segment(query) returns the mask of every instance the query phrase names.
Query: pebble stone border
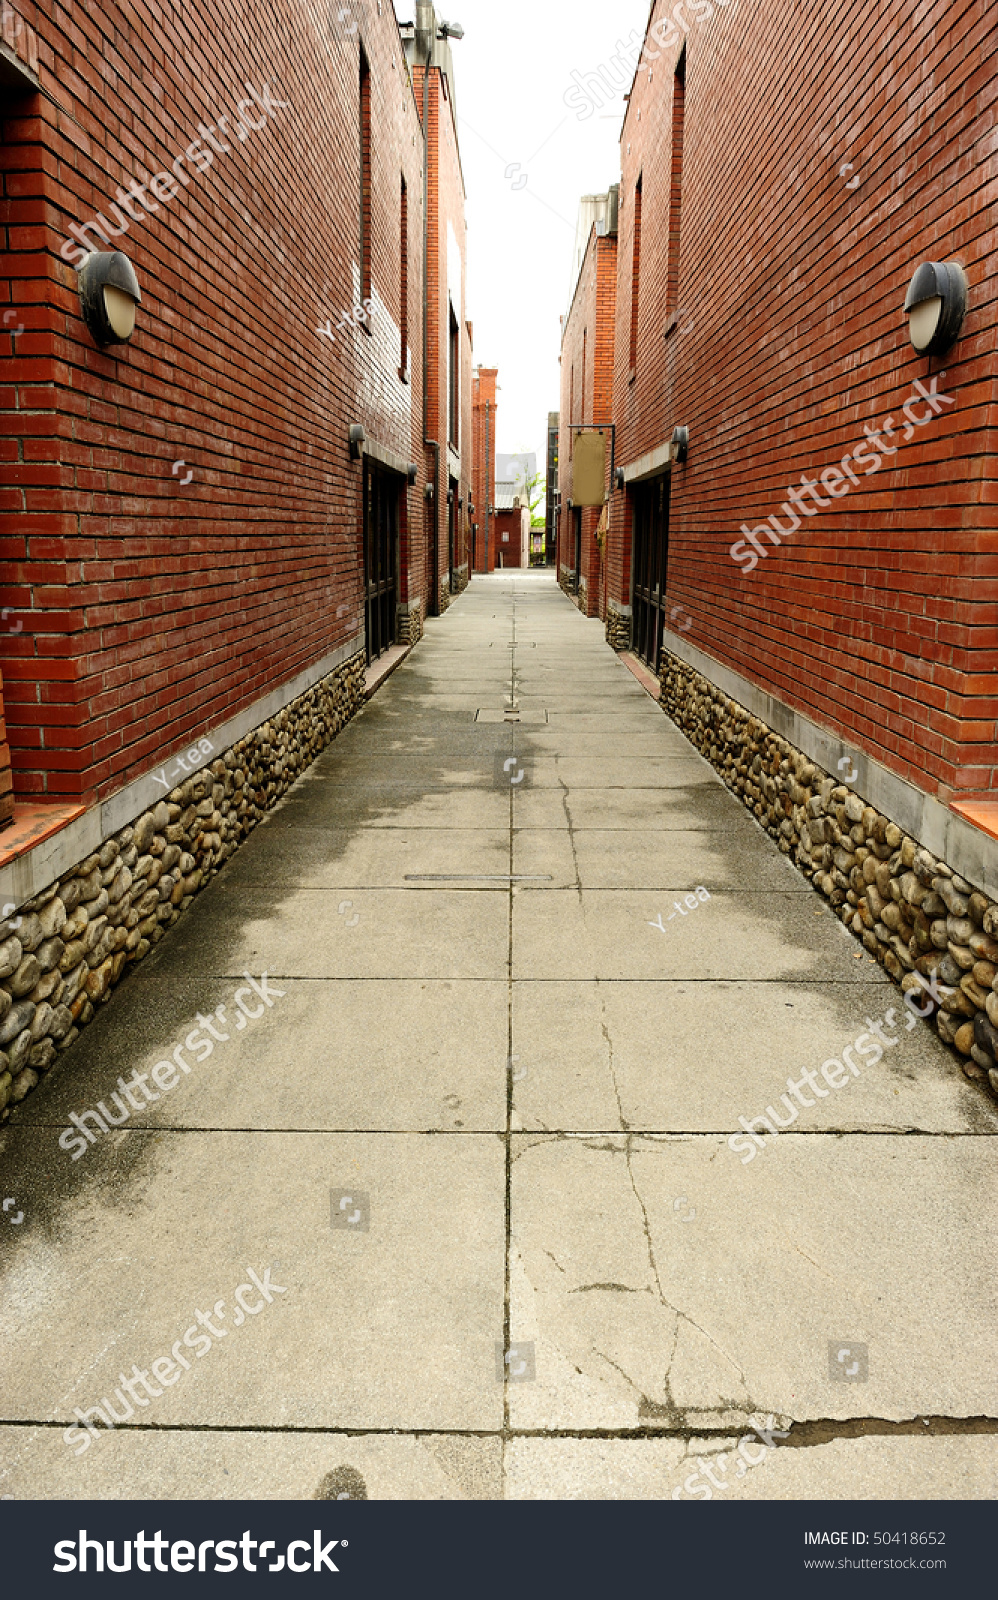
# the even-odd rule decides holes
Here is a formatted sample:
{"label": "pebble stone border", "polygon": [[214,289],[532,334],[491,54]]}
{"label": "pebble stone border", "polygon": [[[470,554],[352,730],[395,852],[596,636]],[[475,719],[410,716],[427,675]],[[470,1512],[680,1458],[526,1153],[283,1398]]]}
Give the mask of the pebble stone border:
{"label": "pebble stone border", "polygon": [[934,1019],[940,1038],[958,1052],[963,1072],[998,1094],[998,906],[835,777],[827,775],[805,755],[683,661],[664,650],[660,674],[660,703],[665,711],[837,913],[839,917],[905,992],[921,990],[934,973],[946,988]]}
{"label": "pebble stone border", "polygon": [[625,615],[616,611],[610,605],[605,622],[605,635],[606,641],[610,648],[618,653],[627,652],[631,647],[632,620],[630,615]]}
{"label": "pebble stone border", "polygon": [[0,924],[0,1123],[8,1121],[12,1107],[24,1099],[90,1021],[131,965],[139,962],[177,920],[259,822],[364,705],[365,657],[356,655],[172,791],[135,821],[104,841],[101,848],[19,908],[19,914]]}

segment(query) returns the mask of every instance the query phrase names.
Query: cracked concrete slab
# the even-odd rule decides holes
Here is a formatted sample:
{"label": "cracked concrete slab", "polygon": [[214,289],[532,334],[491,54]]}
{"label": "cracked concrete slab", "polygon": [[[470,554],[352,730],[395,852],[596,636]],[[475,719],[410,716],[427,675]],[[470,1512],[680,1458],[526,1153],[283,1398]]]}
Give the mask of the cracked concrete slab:
{"label": "cracked concrete slab", "polygon": [[353,907],[348,916],[338,910],[344,899],[342,890],[302,889],[292,882],[277,899],[272,889],[217,880],[172,932],[171,951],[188,954],[207,935],[226,950],[225,964],[236,973],[246,970],[320,978],[346,977],[449,978],[483,979],[503,977],[508,968],[508,891],[490,884],[458,890],[418,884],[404,890],[359,888],[351,892]]}
{"label": "cracked concrete slab", "polygon": [[[170,1427],[223,1427],[231,1420],[256,1428],[497,1429],[501,1418],[502,1386],[495,1381],[494,1331],[502,1326],[503,1152],[498,1138],[425,1136],[135,1133],[123,1129],[114,1141],[92,1152],[47,1218],[36,1209],[14,1245],[6,1244],[0,1324],[6,1418],[74,1423],[74,1406],[86,1410],[109,1396],[120,1417],[127,1402],[114,1397],[121,1373],[173,1355],[174,1375],[162,1369],[162,1393],[133,1407],[140,1422]],[[355,1191],[367,1207],[367,1228],[334,1227],[335,1196]],[[20,1129],[16,1139],[27,1146],[51,1143],[47,1132]],[[252,1284],[252,1271],[266,1284],[268,1267],[274,1284],[270,1305]],[[179,1371],[177,1350],[192,1370]],[[59,1446],[73,1456],[77,1440]]]}
{"label": "cracked concrete slab", "polygon": [[930,1133],[998,1134],[998,1107],[953,1067],[952,1057],[933,1030],[919,1021],[910,1031],[896,991],[877,967],[862,965],[854,982],[563,982],[517,981],[513,988],[513,1039],[523,1076],[514,1083],[514,1106],[522,1129],[575,1130],[738,1131],[740,1116],[753,1117],[773,1101],[778,1107],[789,1076],[798,1082],[805,1068],[817,1071],[893,1007],[898,1041],[876,1062],[833,1093],[821,1079],[798,1125],[813,1130],[887,1131],[917,1129]]}
{"label": "cracked concrete slab", "polygon": [[32,1437],[30,1428],[0,1427],[0,1471],[9,1468],[0,1490],[18,1500],[33,1498],[99,1500],[308,1500],[329,1497],[328,1489],[374,1500],[481,1500],[502,1498],[502,1446],[498,1435],[322,1433],[157,1431],[122,1428],[106,1434],[80,1460],[64,1445],[61,1429],[42,1429]]}
{"label": "cracked concrete slab", "polygon": [[[764,1458],[738,1478],[737,1436],[719,1440],[691,1439],[688,1447],[674,1439],[513,1439],[507,1449],[505,1465],[506,1498],[536,1500],[670,1500],[677,1489],[687,1503],[708,1497],[718,1500],[862,1500],[896,1502],[911,1500],[993,1499],[998,1491],[998,1438],[978,1437],[915,1440],[906,1438],[835,1441],[815,1449],[764,1449],[756,1440],[748,1455]],[[714,1465],[715,1488],[697,1468],[701,1460]],[[717,1468],[717,1459],[726,1455],[735,1465]],[[896,1516],[885,1525],[896,1526]]]}
{"label": "cracked concrete slab", "polygon": [[[26,1224],[0,1231],[0,1492],[65,1498],[306,1497],[348,1481],[375,1498],[669,1497],[695,1474],[720,1476],[748,1425],[779,1421],[791,1436],[713,1497],[887,1499],[994,1496],[994,1392],[994,1111],[928,1029],[918,1026],[842,1091],[818,1100],[750,1160],[727,1141],[750,1118],[900,1002],[896,991],[577,611],[547,576],[513,574],[474,583],[133,974],[0,1133],[0,1158]],[[68,1116],[173,1053],[205,1011],[229,1007],[242,973],[268,971],[281,1000],[75,1164],[58,1144]],[[141,1361],[145,1371],[216,1306],[210,1349],[132,1418],[76,1456],[61,1434]],[[551,711],[548,725],[475,724],[478,707],[502,704],[516,673],[521,705]],[[287,1291],[237,1321],[235,1294],[250,1267]],[[523,757],[531,782],[511,795],[494,787],[495,755]],[[411,884],[412,876],[496,875],[500,884]],[[505,884],[509,871],[549,874],[557,888]],[[502,1363],[505,1332],[535,1359]],[[671,913],[701,883],[711,899]],[[929,1434],[870,1435],[923,1422]]]}
{"label": "cracked concrete slab", "polygon": [[[740,888],[757,892],[764,890],[802,894],[814,901],[814,891],[782,855],[766,849],[763,836],[727,828],[710,831],[681,828],[627,832],[620,830],[545,828],[516,828],[514,835],[514,871],[549,874],[554,888],[580,886],[584,889],[635,889],[667,891],[663,921],[674,911],[675,932],[680,933],[688,911],[684,898],[695,886],[706,888],[709,894]],[[534,770],[526,767],[531,787],[537,782]],[[570,799],[565,806],[569,816],[573,813]]]}
{"label": "cracked concrete slab", "polygon": [[816,918],[813,898],[795,891],[720,891],[685,916],[670,911],[670,896],[657,890],[562,890],[532,887],[519,889],[514,896],[514,978],[557,979],[767,979],[783,981],[808,978],[856,982],[857,943],[835,918]]}
{"label": "cracked concrete slab", "polygon": [[[510,1384],[510,1416],[516,1428],[632,1428],[653,1419],[673,1427],[743,1427],[754,1412],[771,1412],[800,1420],[871,1415],[900,1420],[916,1415],[998,1416],[998,1377],[977,1355],[994,1338],[995,1292],[990,1266],[998,1185],[987,1139],[914,1139],[896,1136],[786,1135],[770,1141],[747,1166],[721,1139],[704,1136],[516,1138],[512,1183],[512,1334],[536,1344],[536,1383]],[[869,1352],[866,1382],[833,1379],[828,1347],[861,1344]]]}
{"label": "cracked concrete slab", "polygon": [[[506,1127],[507,983],[371,979],[281,980],[275,1007],[237,1033],[229,1020],[237,977],[193,976],[169,961],[151,968],[142,987],[130,985],[122,991],[115,1016],[103,1010],[48,1080],[48,1095],[28,1098],[18,1124],[65,1127],[70,1112],[110,1102],[119,1075],[148,1074],[178,1046],[192,1070],[154,1104],[132,1113],[129,1125],[162,1128],[399,1131],[501,1131]],[[198,1013],[211,1017],[219,1005],[224,1012],[215,1029],[231,1031],[203,1064],[183,1043],[197,1027]],[[477,1049],[468,1052],[464,1042],[473,1033]]]}
{"label": "cracked concrete slab", "polygon": [[407,875],[456,873],[465,870],[472,874],[510,874],[509,824],[504,831],[462,830],[373,826],[360,832],[298,825],[275,818],[277,826],[256,832],[233,862],[226,876],[227,886],[269,884],[276,880],[295,883],[301,888],[405,888]]}

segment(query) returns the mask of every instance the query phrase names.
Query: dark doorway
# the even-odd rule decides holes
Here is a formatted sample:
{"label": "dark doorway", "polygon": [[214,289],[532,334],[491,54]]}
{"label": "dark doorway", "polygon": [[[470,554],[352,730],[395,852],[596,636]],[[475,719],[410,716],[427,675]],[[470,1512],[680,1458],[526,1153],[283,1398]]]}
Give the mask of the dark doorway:
{"label": "dark doorway", "polygon": [[574,564],[573,581],[574,593],[578,594],[580,589],[581,571],[582,537],[582,507],[573,507],[574,555]]}
{"label": "dark doorway", "polygon": [[448,555],[449,577],[449,592],[454,595],[455,589],[455,568],[456,546],[459,511],[458,501],[459,497],[459,485],[456,480],[451,479],[448,500]]}
{"label": "dark doorway", "polygon": [[664,631],[667,581],[670,495],[670,476],[666,474],[645,485],[635,486],[633,493],[633,620],[632,649],[657,675]]}
{"label": "dark doorway", "polygon": [[381,656],[396,642],[396,625],[398,598],[399,509],[402,478],[365,460],[364,477],[364,549],[367,659],[369,663]]}

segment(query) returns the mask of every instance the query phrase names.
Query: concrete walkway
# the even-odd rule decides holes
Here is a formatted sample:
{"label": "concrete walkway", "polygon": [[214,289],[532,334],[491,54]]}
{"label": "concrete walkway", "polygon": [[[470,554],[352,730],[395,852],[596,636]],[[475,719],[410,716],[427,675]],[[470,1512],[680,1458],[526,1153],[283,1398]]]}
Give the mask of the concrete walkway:
{"label": "concrete walkway", "polygon": [[[303,1498],[366,1493],[372,1498],[990,1498],[996,1493],[995,1232],[998,1119],[926,1026],[907,1027],[898,994],[549,578],[507,574],[475,583],[138,970],[1,1137],[4,1183],[25,1221],[0,1228],[0,1492],[19,1498]],[[127,1119],[71,1160],[68,1116],[110,1101],[120,1075],[136,1102]],[[63,1433],[106,1397],[125,1424],[114,1431]],[[791,1128],[759,1146],[740,1127],[770,1106]],[[157,1099],[143,1110],[136,1069]]]}

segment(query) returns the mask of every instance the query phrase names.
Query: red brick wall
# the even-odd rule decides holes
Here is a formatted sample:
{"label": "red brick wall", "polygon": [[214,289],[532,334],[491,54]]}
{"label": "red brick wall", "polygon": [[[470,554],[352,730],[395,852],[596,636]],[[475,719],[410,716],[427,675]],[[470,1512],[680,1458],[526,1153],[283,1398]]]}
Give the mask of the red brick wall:
{"label": "red brick wall", "polygon": [[498,369],[478,368],[474,374],[472,404],[473,413],[472,436],[473,464],[472,498],[475,506],[475,519],[478,529],[475,548],[476,570],[484,573],[495,569],[495,541],[494,518],[487,516],[487,508],[494,503],[497,422],[496,407]]}
{"label": "red brick wall", "polygon": [[[612,414],[617,280],[617,235],[600,236],[592,231],[570,310],[563,325],[561,356],[561,424],[559,444],[559,482],[563,508],[560,520],[558,567],[575,567],[575,538],[573,512],[566,505],[572,494],[572,423],[610,423]],[[582,510],[581,576],[585,581],[585,611],[588,616],[605,616],[603,561],[596,537],[602,509],[597,507]],[[610,487],[610,452],[608,439],[606,485]]]}
{"label": "red brick wall", "polygon": [[[448,574],[448,481],[458,462],[448,447],[448,358],[450,297],[452,292],[460,332],[465,325],[464,288],[466,253],[466,226],[464,216],[464,189],[452,103],[446,73],[432,66],[429,75],[427,153],[429,176],[427,292],[427,387],[426,436],[439,444],[438,566],[440,593],[446,593]],[[461,283],[452,285],[448,281],[448,229],[452,229],[461,254]],[[424,502],[428,559],[432,565],[434,503]],[[412,70],[416,102],[422,115],[424,69],[419,65]],[[470,381],[470,346],[460,343],[461,382]],[[467,559],[461,517],[455,542],[455,567]],[[426,450],[427,483],[434,480],[434,451]],[[468,485],[467,471],[462,461],[459,477],[461,499]]]}
{"label": "red brick wall", "polygon": [[[843,0],[833,10],[769,1],[689,22],[677,326],[668,328],[668,261],[673,70],[678,43],[637,76],[623,129],[615,406],[622,465],[665,443],[677,423],[691,428],[690,461],[673,472],[669,596],[694,618],[689,640],[932,793],[998,791],[998,534],[996,530],[996,164],[993,103],[998,36],[987,0],[909,0],[890,6]],[[728,553],[734,543],[772,514],[788,527],[786,490],[836,464],[888,416],[899,429],[915,381],[933,381],[954,401],[871,474],[815,515],[747,575]],[[909,343],[902,305],[914,268],[926,259],[961,261],[970,280],[970,311],[959,343],[942,359],[919,358]],[[643,172],[642,268],[635,381],[629,383],[628,344],[634,187]],[[617,495],[610,591],[627,603],[630,554]]]}
{"label": "red brick wall", "polygon": [[461,428],[461,498],[463,503],[460,520],[460,544],[459,565],[467,565],[469,578],[471,574],[471,524],[470,507],[473,503],[472,480],[475,446],[472,419],[473,375],[473,335],[471,323],[463,319],[462,324]]}
{"label": "red brick wall", "polygon": [[[1,288],[27,327],[0,373],[0,504],[5,512],[2,600],[24,619],[21,634],[0,636],[16,789],[32,795],[103,797],[200,730],[224,719],[356,635],[361,610],[360,464],[350,462],[345,438],[351,421],[406,461],[422,459],[419,366],[409,386],[399,381],[400,177],[409,191],[410,344],[417,353],[421,342],[422,139],[394,16],[366,7],[363,31],[372,84],[372,271],[378,305],[370,329],[334,330],[356,299],[360,228],[357,40],[333,38],[326,12],[285,1],[197,2],[184,11],[127,17],[107,0],[72,10],[24,2],[39,42],[39,72],[48,95],[32,96],[4,119],[0,149],[7,256]],[[117,187],[169,169],[197,136],[198,123],[233,114],[247,83],[289,102],[242,142],[230,135],[206,172],[184,162],[191,183],[116,241],[134,263],[143,293],[132,343],[100,352],[82,325],[73,266],[59,254],[68,226],[108,212]],[[336,343],[316,333],[330,318]]]}
{"label": "red brick wall", "polygon": [[490,527],[491,543],[492,544],[490,570],[520,568],[522,564],[522,510],[498,512]]}

